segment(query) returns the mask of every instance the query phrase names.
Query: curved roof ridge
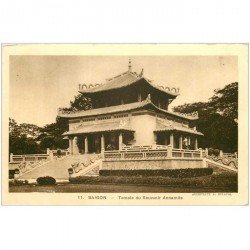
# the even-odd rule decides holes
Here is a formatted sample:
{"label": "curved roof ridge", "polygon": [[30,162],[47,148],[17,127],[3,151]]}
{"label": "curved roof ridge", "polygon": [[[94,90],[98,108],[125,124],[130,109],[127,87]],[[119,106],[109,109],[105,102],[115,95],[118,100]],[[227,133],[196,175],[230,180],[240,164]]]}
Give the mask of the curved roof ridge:
{"label": "curved roof ridge", "polygon": [[83,111],[67,112],[69,111],[58,111],[58,116],[68,118],[86,117],[100,115],[109,115],[115,113],[121,112],[125,112],[138,109],[147,106],[145,105],[150,105],[157,110],[166,114],[172,115],[178,117],[188,120],[195,120],[199,118],[197,117],[189,117],[182,115],[181,114],[165,110],[158,107],[151,102],[150,98],[147,98],[147,99],[140,102],[118,105],[114,106],[104,107],[96,109],[92,109]]}

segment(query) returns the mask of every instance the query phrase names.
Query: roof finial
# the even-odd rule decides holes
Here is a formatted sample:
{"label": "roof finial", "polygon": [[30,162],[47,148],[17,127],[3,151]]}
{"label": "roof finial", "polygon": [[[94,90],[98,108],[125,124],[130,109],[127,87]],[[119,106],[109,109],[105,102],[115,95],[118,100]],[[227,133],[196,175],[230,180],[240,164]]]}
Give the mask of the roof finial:
{"label": "roof finial", "polygon": [[142,77],[143,75],[144,70],[143,67],[139,76]]}
{"label": "roof finial", "polygon": [[131,58],[129,58],[128,69],[128,71],[131,71],[132,66],[131,65]]}

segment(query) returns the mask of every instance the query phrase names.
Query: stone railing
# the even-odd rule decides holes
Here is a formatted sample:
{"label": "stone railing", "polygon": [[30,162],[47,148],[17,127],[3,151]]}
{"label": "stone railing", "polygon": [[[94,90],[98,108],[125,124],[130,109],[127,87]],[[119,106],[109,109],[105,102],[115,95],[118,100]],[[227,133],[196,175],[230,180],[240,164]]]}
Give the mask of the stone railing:
{"label": "stone railing", "polygon": [[[63,157],[69,155],[70,153],[69,149],[63,149],[53,150],[47,149],[47,150],[46,154],[32,154],[18,155],[14,155],[12,152],[10,155],[10,163],[27,162],[31,162],[44,161],[51,160],[55,157],[57,156],[61,156]],[[60,155],[58,155],[58,150],[60,150]]]}
{"label": "stone railing", "polygon": [[103,153],[102,153],[104,161],[121,160],[145,160],[162,159],[189,158],[198,159],[202,158],[202,149],[196,150],[176,149],[171,146],[159,145],[152,145],[150,146],[123,146],[121,150],[107,151],[103,151]]}
{"label": "stone railing", "polygon": [[[47,150],[48,155],[49,154],[52,154],[54,156],[66,156],[70,154],[70,153],[69,149],[59,149],[55,150]],[[59,152],[60,150],[60,154]]]}
{"label": "stone railing", "polygon": [[69,177],[74,177],[82,175],[98,175],[100,166],[102,162],[100,154],[95,154],[93,155],[85,155],[82,160],[76,162],[72,164],[71,163],[71,168],[68,169]]}
{"label": "stone railing", "polygon": [[51,155],[47,154],[35,154],[19,155],[15,155],[11,153],[10,156],[10,161],[11,163],[16,162],[33,162],[47,160],[51,158]]}
{"label": "stone railing", "polygon": [[202,155],[203,157],[218,163],[238,169],[238,156],[237,152],[233,153],[225,153],[221,150],[220,149],[219,155],[209,154],[207,147],[206,149],[202,151]]}

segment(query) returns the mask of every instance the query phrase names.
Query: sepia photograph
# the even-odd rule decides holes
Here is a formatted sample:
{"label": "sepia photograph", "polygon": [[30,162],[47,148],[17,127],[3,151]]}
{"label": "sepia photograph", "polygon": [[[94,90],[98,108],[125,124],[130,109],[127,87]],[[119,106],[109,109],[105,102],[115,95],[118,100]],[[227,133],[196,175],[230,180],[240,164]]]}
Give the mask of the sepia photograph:
{"label": "sepia photograph", "polygon": [[[243,168],[247,171],[247,165],[240,165],[239,160],[240,155],[238,141],[239,59],[237,55],[166,55],[162,54],[146,55],[139,55],[79,55],[9,55],[9,62],[8,173],[8,192],[12,194],[19,193],[96,193],[100,200],[108,197],[98,194],[121,193],[148,193],[142,199],[158,199],[149,194],[177,194],[173,199],[182,199],[178,194],[221,193],[226,194],[238,193],[239,185],[238,171]],[[127,195],[118,197],[119,200],[130,199]]]}

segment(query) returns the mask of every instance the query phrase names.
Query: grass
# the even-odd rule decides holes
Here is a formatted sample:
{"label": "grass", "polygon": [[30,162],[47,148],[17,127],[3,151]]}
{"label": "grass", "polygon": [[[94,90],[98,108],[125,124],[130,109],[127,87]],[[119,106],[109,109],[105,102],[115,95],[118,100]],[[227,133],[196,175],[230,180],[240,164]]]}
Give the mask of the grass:
{"label": "grass", "polygon": [[125,177],[109,176],[87,177],[80,177],[72,179],[70,183],[65,183],[52,186],[42,186],[29,184],[12,186],[8,187],[10,192],[60,192],[66,193],[81,192],[112,193],[138,193],[142,192],[149,193],[184,193],[215,192],[213,193],[222,192],[238,192],[238,178],[236,173],[226,172],[219,172],[209,176],[186,178],[175,178],[155,176],[153,177]]}

